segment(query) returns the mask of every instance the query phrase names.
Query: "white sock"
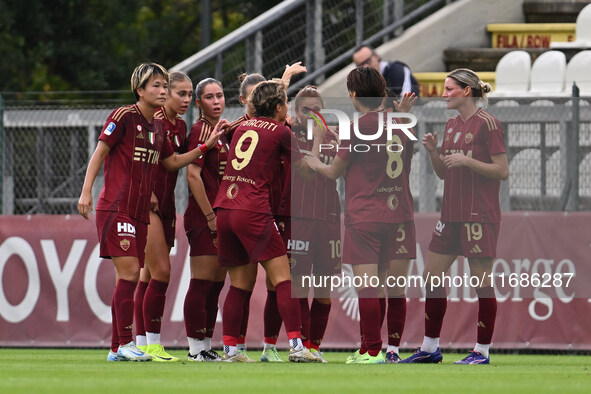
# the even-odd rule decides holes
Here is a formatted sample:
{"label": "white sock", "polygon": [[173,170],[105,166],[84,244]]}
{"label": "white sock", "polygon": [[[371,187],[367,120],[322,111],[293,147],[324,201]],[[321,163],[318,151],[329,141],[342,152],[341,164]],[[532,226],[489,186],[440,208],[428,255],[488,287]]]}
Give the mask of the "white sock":
{"label": "white sock", "polygon": [[482,344],[476,343],[476,344],[473,351],[478,352],[483,355],[483,356],[488,358],[489,356],[489,352],[490,344]]}
{"label": "white sock", "polygon": [[421,350],[426,352],[431,353],[435,352],[439,346],[439,338],[435,338],[424,336],[423,342],[421,346]]}
{"label": "white sock", "polygon": [[265,350],[276,347],[276,345],[274,344],[264,343],[264,350]]}
{"label": "white sock", "polygon": [[149,345],[160,344],[160,333],[154,333],[146,332],[147,344]]}
{"label": "white sock", "polygon": [[241,351],[246,351],[247,349],[246,345],[243,343],[239,344],[237,344],[237,349]]}
{"label": "white sock", "polygon": [[294,338],[289,340],[289,343],[292,348],[297,351],[302,350],[304,347],[301,338]]}
{"label": "white sock", "polygon": [[399,354],[399,346],[388,345],[387,350],[386,352],[389,353],[390,351],[394,351],[397,354]]}
{"label": "white sock", "polygon": [[205,349],[204,341],[195,338],[187,337],[189,345],[189,353],[192,355],[196,355],[198,354]]}
{"label": "white sock", "polygon": [[204,342],[205,350],[211,350],[212,346],[211,345],[211,338],[209,337],[205,337]]}
{"label": "white sock", "polygon": [[227,356],[231,357],[236,355],[237,353],[237,348],[236,346],[224,345],[224,352]]}
{"label": "white sock", "polygon": [[136,345],[139,346],[146,346],[147,344],[147,340],[145,335],[137,335],[136,338]]}

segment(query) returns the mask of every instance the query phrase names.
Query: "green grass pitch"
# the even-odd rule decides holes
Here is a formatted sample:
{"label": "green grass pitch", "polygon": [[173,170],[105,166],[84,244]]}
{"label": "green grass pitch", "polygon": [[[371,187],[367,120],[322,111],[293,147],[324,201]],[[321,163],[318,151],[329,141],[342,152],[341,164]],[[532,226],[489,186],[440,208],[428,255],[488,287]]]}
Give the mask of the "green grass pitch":
{"label": "green grass pitch", "polygon": [[[0,352],[0,393],[91,393],[127,392],[132,393],[214,392],[223,393],[275,393],[280,394],[306,392],[330,393],[427,392],[530,392],[589,392],[591,381],[591,356],[559,355],[516,355],[492,354],[492,365],[454,366],[453,361],[462,358],[462,354],[444,352],[444,363],[436,365],[345,365],[344,361],[350,353],[325,352],[329,364],[271,364],[191,363],[186,361],[186,352],[177,349],[169,352],[182,359],[179,363],[133,362],[106,362],[107,350],[49,349],[22,349],[2,348]],[[258,358],[260,350],[248,350],[251,358]],[[287,352],[280,352],[283,358],[287,360]]]}

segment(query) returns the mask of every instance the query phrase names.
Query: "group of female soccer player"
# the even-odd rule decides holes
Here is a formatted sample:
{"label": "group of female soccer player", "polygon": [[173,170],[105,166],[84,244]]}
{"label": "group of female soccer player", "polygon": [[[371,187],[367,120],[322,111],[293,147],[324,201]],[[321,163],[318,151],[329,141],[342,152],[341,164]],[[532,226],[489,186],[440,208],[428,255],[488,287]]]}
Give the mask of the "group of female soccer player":
{"label": "group of female soccer player", "polygon": [[[325,106],[317,87],[307,86],[295,96],[295,116],[289,119],[286,90],[290,76],[306,70],[298,63],[287,68],[282,80],[267,81],[261,74],[241,75],[240,99],[246,106],[246,114],[232,124],[222,119],[225,103],[221,82],[209,78],[197,83],[194,99],[201,115],[187,136],[183,116],[193,98],[193,83],[184,73],[167,71],[156,63],[143,63],[134,70],[130,85],[138,103],[115,110],[106,122],[88,167],[78,207],[81,216],[88,218],[93,206],[91,188],[103,162],[105,182],[95,209],[101,257],[113,259],[117,281],[112,300],[112,341],[108,361],[179,361],[160,344],[160,327],[170,275],[169,253],[174,241],[176,211],[174,193],[178,169],[186,165],[190,197],[183,220],[190,247],[191,280],[183,309],[191,361],[253,362],[245,353],[250,299],[260,263],[266,272],[267,298],[264,313],[264,347],[261,361],[281,362],[275,346],[283,322],[289,342],[291,362],[326,362],[319,351],[330,311],[330,291],[316,288],[311,306],[308,302],[309,289],[291,285],[313,270],[315,275],[332,275],[340,272],[340,205],[335,179],[345,177],[345,228],[341,262],[352,265],[355,276],[405,276],[416,251],[413,202],[408,183],[414,141],[397,128],[389,140],[384,132],[373,144],[387,149],[359,153],[350,147],[363,141],[351,129],[351,139],[341,141],[335,131],[315,125],[313,142],[307,138],[308,118]],[[459,115],[448,120],[440,149],[436,132],[422,137],[435,173],[445,181],[441,217],[429,246],[425,275],[445,274],[459,254],[468,257],[472,275],[488,278],[495,253],[500,221],[499,182],[509,174],[500,122],[477,105],[491,89],[472,71],[458,68],[447,76],[444,94],[448,109],[458,110]],[[399,348],[406,317],[406,301],[404,288],[363,287],[358,290],[361,346],[346,363],[441,363],[439,336],[446,307],[445,288],[428,286],[425,310],[425,337],[422,345],[411,357],[400,361]],[[347,87],[354,107],[359,113],[358,132],[371,136],[390,111],[384,78],[371,67],[358,67],[347,75]],[[497,303],[489,281],[478,288],[478,340],[473,352],[458,363],[488,363]],[[223,305],[223,356],[212,350],[211,341],[226,275],[230,276],[230,286]],[[409,112],[417,98],[412,94],[406,94],[392,104],[399,113]],[[387,315],[388,347],[384,356],[380,331]],[[135,310],[136,343],[132,337]]]}

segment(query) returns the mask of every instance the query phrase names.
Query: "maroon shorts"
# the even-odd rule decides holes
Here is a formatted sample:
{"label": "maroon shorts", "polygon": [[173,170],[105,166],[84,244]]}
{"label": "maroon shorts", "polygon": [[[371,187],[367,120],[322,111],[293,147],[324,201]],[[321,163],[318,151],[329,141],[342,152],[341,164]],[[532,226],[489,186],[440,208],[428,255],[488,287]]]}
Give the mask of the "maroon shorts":
{"label": "maroon shorts", "polygon": [[201,226],[193,229],[187,233],[188,240],[190,247],[190,255],[191,257],[207,255],[218,255],[217,244],[217,235],[211,232],[210,228],[207,226],[203,227]]}
{"label": "maroon shorts", "polygon": [[281,237],[277,226],[272,215],[241,210],[225,209],[218,209],[217,214],[218,256],[219,265],[229,267],[269,260],[286,254],[286,249]]}
{"label": "maroon shorts", "polygon": [[341,257],[340,222],[328,222],[311,219],[291,218],[291,237],[287,242],[287,248],[290,255],[290,263],[292,275],[309,275],[312,271],[316,275],[335,275],[340,273],[341,265]]}
{"label": "maroon shorts", "polygon": [[96,223],[100,246],[100,257],[104,258],[108,258],[124,256],[130,256],[137,257],[142,268],[144,263],[148,224],[132,218],[127,214],[113,211],[96,210]]}
{"label": "maroon shorts", "polygon": [[[274,218],[278,228],[283,241],[287,249],[287,243],[291,236],[291,219],[289,216],[285,216],[275,215]],[[289,249],[287,252],[289,257]]]}
{"label": "maroon shorts", "polygon": [[352,264],[377,264],[385,266],[392,260],[397,259],[412,259],[416,257],[416,239],[414,221],[402,223],[360,223],[349,226],[345,226],[345,230],[343,246],[343,263]]}
{"label": "maroon shorts", "polygon": [[176,216],[170,216],[162,215],[160,211],[155,212],[160,218],[163,226],[164,236],[166,243],[170,248],[174,247],[175,240],[176,220]]}
{"label": "maroon shorts", "polygon": [[470,258],[491,257],[496,257],[496,247],[498,239],[500,223],[454,222],[440,222],[439,220],[433,232],[432,239],[429,245],[429,250],[435,253],[457,256],[460,255]]}

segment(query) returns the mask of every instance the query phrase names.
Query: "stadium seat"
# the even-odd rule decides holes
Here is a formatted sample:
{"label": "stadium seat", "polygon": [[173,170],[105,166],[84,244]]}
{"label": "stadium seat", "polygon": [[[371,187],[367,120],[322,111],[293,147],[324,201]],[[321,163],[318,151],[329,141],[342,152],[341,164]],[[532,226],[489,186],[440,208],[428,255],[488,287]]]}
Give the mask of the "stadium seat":
{"label": "stadium seat", "polygon": [[555,104],[553,101],[545,99],[538,99],[540,100],[535,100],[530,103],[530,106],[539,107],[545,107],[554,106]]}
{"label": "stadium seat", "polygon": [[530,95],[558,95],[563,93],[565,84],[566,58],[565,54],[559,51],[549,51],[540,55],[534,62],[531,69],[530,84]]}
{"label": "stadium seat", "polygon": [[565,87],[565,91],[569,96],[572,92],[572,87],[573,83],[576,83],[580,91],[581,96],[591,96],[591,50],[586,50],[578,53],[571,58],[566,67]]}
{"label": "stadium seat", "polygon": [[576,37],[575,41],[571,42],[551,42],[550,47],[553,48],[586,48],[591,47],[591,3],[582,9],[578,15],[576,21],[575,33]]}
{"label": "stadium seat", "polygon": [[520,105],[518,101],[509,99],[505,99],[497,101],[496,101],[491,105],[498,107],[519,107]]}
{"label": "stadium seat", "polygon": [[540,196],[541,178],[541,155],[539,149],[524,149],[516,154],[509,163],[509,188],[511,196]]}
{"label": "stadium seat", "polygon": [[496,82],[495,80],[496,89],[489,95],[493,97],[521,96],[526,94],[529,89],[531,66],[531,56],[525,51],[516,50],[508,53],[501,58],[496,67]]}

